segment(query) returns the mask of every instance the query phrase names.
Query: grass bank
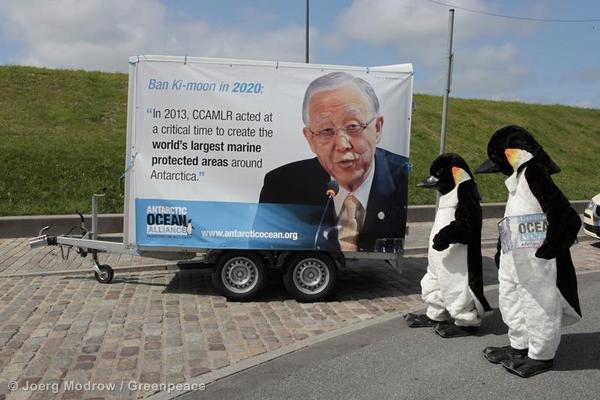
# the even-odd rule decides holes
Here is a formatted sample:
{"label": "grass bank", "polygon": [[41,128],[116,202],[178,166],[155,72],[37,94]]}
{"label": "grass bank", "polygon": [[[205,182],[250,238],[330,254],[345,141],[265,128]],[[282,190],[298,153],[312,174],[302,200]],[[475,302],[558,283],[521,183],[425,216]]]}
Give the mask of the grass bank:
{"label": "grass bank", "polygon": [[[106,186],[108,195],[102,203],[102,212],[122,212],[122,191],[119,180],[124,168],[127,94],[127,75],[123,74],[7,66],[0,66],[0,162],[2,169],[0,179],[0,215],[71,214],[76,209],[89,210],[91,194]],[[600,151],[600,111],[555,105],[540,105],[479,100],[451,99],[449,108],[447,150],[460,153],[473,169],[484,160],[487,141],[495,130],[507,124],[520,124],[530,129],[563,171],[554,178],[570,199],[589,199],[600,190],[600,181],[597,176],[597,162]],[[411,146],[411,157],[414,167],[410,182],[409,204],[430,204],[434,202],[434,192],[416,189],[414,184],[428,175],[429,164],[438,153],[442,97],[416,94],[415,99],[416,108],[413,116]],[[502,176],[478,176],[478,182],[484,202],[500,202],[506,199]]]}

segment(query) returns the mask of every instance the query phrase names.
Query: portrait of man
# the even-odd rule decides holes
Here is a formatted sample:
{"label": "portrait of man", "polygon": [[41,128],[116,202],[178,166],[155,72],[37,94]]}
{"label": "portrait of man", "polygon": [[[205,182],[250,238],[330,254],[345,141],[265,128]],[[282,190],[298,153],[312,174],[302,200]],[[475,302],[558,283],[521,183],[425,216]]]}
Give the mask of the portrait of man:
{"label": "portrait of man", "polygon": [[[366,81],[345,72],[332,72],[317,78],[308,85],[304,96],[302,114],[304,138],[315,157],[286,164],[267,173],[260,193],[258,219],[267,217],[259,212],[262,204],[297,205],[298,213],[287,212],[284,220],[280,217],[276,225],[311,226],[314,233],[314,248],[326,250],[359,251],[377,251],[376,239],[404,238],[407,194],[407,158],[377,147],[384,133],[384,117],[380,112],[379,100],[372,86]],[[295,208],[280,208],[291,211]],[[304,236],[311,238],[312,233]]]}

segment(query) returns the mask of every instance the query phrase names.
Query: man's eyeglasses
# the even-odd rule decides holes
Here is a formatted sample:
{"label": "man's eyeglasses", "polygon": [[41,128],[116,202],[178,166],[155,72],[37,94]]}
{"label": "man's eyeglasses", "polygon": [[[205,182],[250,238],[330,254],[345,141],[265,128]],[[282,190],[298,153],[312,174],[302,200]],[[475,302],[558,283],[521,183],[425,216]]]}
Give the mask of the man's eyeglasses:
{"label": "man's eyeglasses", "polygon": [[316,131],[316,132],[309,128],[308,128],[311,133],[315,139],[321,142],[326,143],[330,142],[334,137],[338,130],[343,132],[347,135],[351,137],[356,137],[360,136],[370,123],[371,124],[376,118],[376,116],[364,123],[356,121],[349,123],[343,127],[339,128],[333,127],[324,128]]}

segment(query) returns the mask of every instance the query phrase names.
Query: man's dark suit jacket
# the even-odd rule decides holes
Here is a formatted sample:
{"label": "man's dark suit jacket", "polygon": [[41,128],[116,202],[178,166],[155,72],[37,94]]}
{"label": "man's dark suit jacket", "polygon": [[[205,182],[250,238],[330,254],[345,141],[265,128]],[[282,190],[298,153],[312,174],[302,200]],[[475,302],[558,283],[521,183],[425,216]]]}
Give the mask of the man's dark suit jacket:
{"label": "man's dark suit jacket", "polygon": [[[319,211],[308,217],[311,221],[302,221],[314,226],[314,233],[319,228],[319,235],[315,242],[317,248],[325,250],[339,250],[336,230],[331,228],[337,223],[332,199],[328,201],[326,190],[331,177],[323,168],[317,158],[313,158],[290,163],[277,168],[266,174],[260,196],[260,203],[305,205],[314,206]],[[357,241],[359,251],[373,251],[376,238],[404,238],[405,234],[408,176],[407,159],[383,149],[377,148],[375,155],[375,170],[366,212],[365,220]],[[260,206],[256,219],[260,219]]]}

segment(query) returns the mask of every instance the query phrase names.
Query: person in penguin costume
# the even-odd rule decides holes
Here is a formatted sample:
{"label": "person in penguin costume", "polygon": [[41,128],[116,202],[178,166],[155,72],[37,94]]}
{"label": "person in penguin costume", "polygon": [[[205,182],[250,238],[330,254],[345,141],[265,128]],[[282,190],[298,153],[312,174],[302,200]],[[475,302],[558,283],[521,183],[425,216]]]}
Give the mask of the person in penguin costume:
{"label": "person in penguin costume", "polygon": [[493,134],[488,144],[488,159],[477,169],[476,173],[501,172],[507,176],[505,183],[509,193],[504,216],[516,218],[544,213],[546,222],[540,226],[547,226],[543,243],[538,247],[513,247],[512,239],[499,241],[496,261],[499,268],[499,306],[503,320],[508,327],[509,346],[499,347],[488,347],[483,350],[485,358],[493,363],[501,363],[509,371],[526,378],[552,369],[554,357],[560,341],[560,327],[576,322],[582,317],[578,297],[576,276],[569,249],[575,241],[582,221],[567,199],[553,181],[551,175],[560,172],[560,168],[555,164],[541,146],[527,130],[519,126],[512,125],[502,128]]}
{"label": "person in penguin costume", "polygon": [[460,337],[475,334],[480,324],[484,313],[491,310],[483,292],[481,245],[482,214],[480,204],[480,197],[472,174],[466,162],[458,154],[446,153],[436,158],[430,168],[430,176],[416,186],[437,189],[441,195],[434,223],[430,234],[427,272],[421,281],[422,297],[427,306],[426,314],[407,314],[405,318],[409,327],[434,327],[435,332],[444,338]]}

